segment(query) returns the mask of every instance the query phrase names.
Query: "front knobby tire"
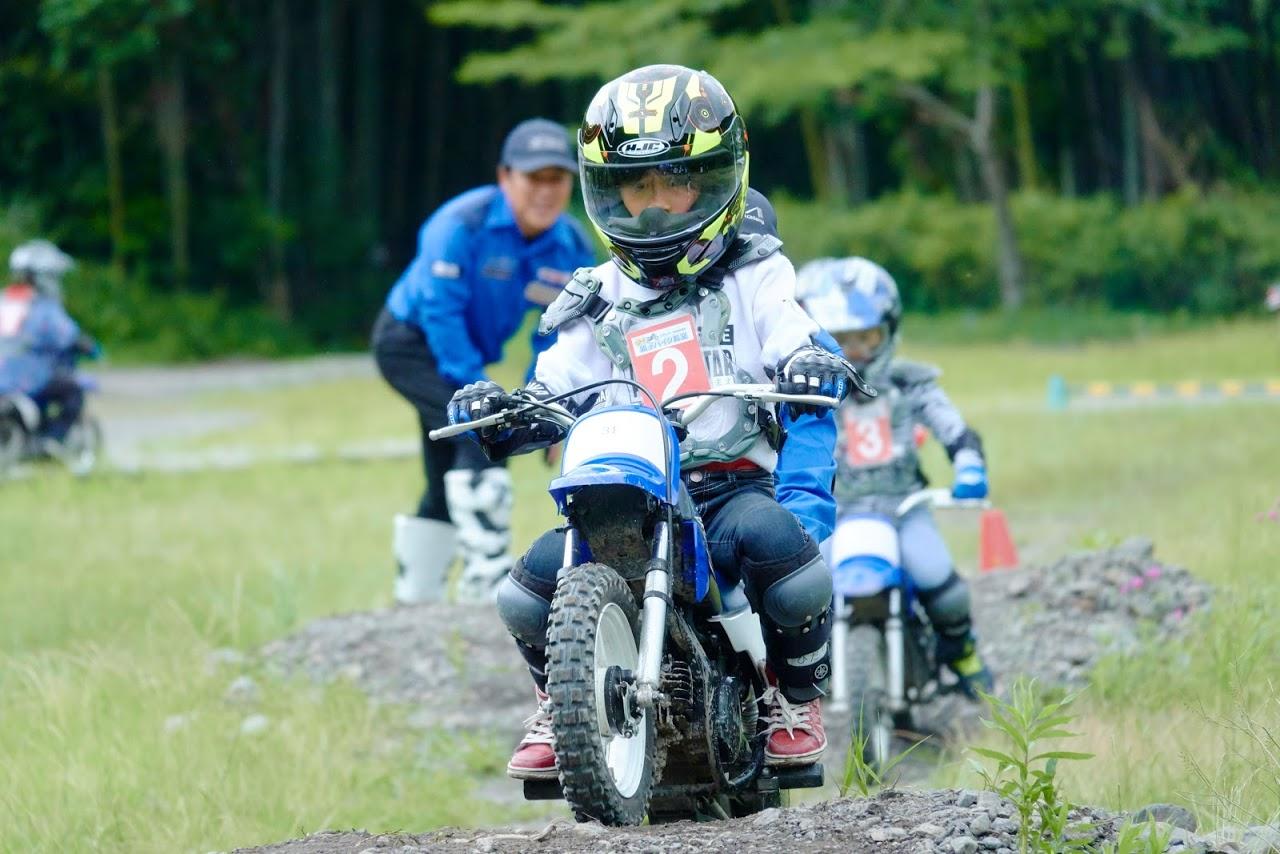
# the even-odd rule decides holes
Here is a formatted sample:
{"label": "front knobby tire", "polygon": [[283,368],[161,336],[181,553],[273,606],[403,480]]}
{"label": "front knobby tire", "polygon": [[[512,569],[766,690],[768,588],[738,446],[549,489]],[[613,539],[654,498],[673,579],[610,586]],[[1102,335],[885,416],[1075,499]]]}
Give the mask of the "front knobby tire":
{"label": "front knobby tire", "polygon": [[653,714],[646,711],[634,735],[628,738],[609,732],[604,702],[604,675],[611,665],[634,672],[638,666],[639,611],[627,585],[609,566],[585,564],[566,570],[558,583],[549,618],[548,640],[547,688],[552,704],[552,723],[564,797],[579,821],[595,820],[610,826],[637,825],[644,819],[653,787],[656,749]]}
{"label": "front knobby tire", "polygon": [[884,635],[874,626],[865,624],[851,627],[849,632],[848,671],[852,733],[850,749],[856,749],[861,739],[863,761],[878,773],[887,768],[892,757],[894,722],[887,704],[887,667]]}

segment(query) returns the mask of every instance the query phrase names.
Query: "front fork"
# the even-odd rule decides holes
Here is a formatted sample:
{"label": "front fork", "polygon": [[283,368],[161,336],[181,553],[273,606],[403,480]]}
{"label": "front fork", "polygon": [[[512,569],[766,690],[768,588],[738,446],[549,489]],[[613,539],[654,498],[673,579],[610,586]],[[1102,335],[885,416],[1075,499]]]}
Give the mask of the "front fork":
{"label": "front fork", "polygon": [[[902,615],[902,591],[895,587],[888,591],[888,613],[884,629],[885,691],[886,705],[894,714],[908,710],[905,679],[904,621]],[[850,707],[847,660],[847,643],[851,613],[842,595],[836,594],[834,601],[834,619],[831,642],[832,667],[830,708],[834,712],[846,712]]]}
{"label": "front fork", "polygon": [[908,704],[906,695],[904,629],[902,611],[903,601],[901,588],[894,587],[889,590],[889,606],[884,632],[886,671],[886,699],[889,710],[895,714],[907,711]]}
{"label": "front fork", "polygon": [[834,620],[830,642],[832,667],[831,682],[831,694],[830,711],[837,713],[847,712],[849,708],[849,693],[847,659],[847,644],[850,614],[843,596],[836,593],[833,603]]}
{"label": "front fork", "polygon": [[656,526],[654,555],[647,569],[642,613],[635,698],[640,708],[653,708],[661,696],[660,684],[667,616],[672,590],[671,567],[671,548],[672,522],[670,516]]}
{"label": "front fork", "polygon": [[[637,671],[634,675],[634,700],[639,708],[654,708],[661,696],[660,685],[668,605],[671,601],[672,585],[670,566],[672,521],[669,517],[656,525],[654,555],[647,568],[640,634]],[[567,568],[578,564],[578,533],[571,525],[565,531],[563,566]]]}

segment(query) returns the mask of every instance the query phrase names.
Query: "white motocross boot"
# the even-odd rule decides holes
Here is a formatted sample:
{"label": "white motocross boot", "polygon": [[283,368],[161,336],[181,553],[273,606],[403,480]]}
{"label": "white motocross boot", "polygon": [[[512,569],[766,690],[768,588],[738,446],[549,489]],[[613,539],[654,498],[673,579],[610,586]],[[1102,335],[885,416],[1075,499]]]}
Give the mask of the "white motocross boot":
{"label": "white motocross boot", "polygon": [[396,601],[403,604],[442,601],[444,594],[447,571],[455,556],[457,536],[453,525],[439,520],[419,518],[415,516],[397,515],[394,522],[393,551],[398,567],[394,593]]}
{"label": "white motocross boot", "polygon": [[483,602],[492,600],[496,586],[509,571],[513,562],[509,551],[511,540],[510,525],[513,503],[511,476],[507,470],[500,468],[490,468],[479,471],[456,469],[445,473],[445,493],[450,515],[457,527],[459,549],[464,564],[456,598],[462,602]]}

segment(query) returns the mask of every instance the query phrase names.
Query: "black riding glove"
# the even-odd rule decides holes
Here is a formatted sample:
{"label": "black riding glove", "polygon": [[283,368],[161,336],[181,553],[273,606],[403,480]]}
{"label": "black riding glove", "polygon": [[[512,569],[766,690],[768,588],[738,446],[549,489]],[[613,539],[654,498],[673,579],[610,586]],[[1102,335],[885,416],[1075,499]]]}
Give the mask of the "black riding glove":
{"label": "black riding glove", "polygon": [[[852,390],[867,398],[876,397],[876,391],[866,383],[851,364],[841,357],[815,345],[805,345],[781,360],[775,371],[774,382],[778,392],[788,394],[812,394],[843,400]],[[819,415],[829,407],[795,403],[787,403],[787,407],[792,420],[804,414]]]}
{"label": "black riding glove", "polygon": [[[488,459],[496,463],[516,454],[548,447],[563,438],[565,430],[558,424],[539,417],[535,409],[517,420],[502,426],[488,426],[470,433],[480,444]],[[523,401],[544,400],[552,396],[544,386],[535,382],[508,395],[495,383],[484,381],[471,384],[456,392],[448,405],[448,419],[451,424],[459,424],[479,419],[501,411],[518,407]]]}
{"label": "black riding glove", "polygon": [[[446,408],[448,421],[452,426],[478,420],[505,409],[505,394],[501,386],[490,381],[481,381],[469,384],[454,393]],[[497,437],[499,430],[491,425],[469,434],[483,445]]]}

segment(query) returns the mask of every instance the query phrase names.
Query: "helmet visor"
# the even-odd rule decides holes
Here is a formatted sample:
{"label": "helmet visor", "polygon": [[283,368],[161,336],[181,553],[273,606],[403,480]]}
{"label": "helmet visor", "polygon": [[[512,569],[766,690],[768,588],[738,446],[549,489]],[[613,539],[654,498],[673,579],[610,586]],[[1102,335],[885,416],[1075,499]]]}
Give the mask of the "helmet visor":
{"label": "helmet visor", "polygon": [[724,149],[699,157],[649,164],[582,162],[582,181],[585,206],[588,216],[607,236],[629,242],[661,241],[697,229],[713,219],[738,192],[745,160]]}

